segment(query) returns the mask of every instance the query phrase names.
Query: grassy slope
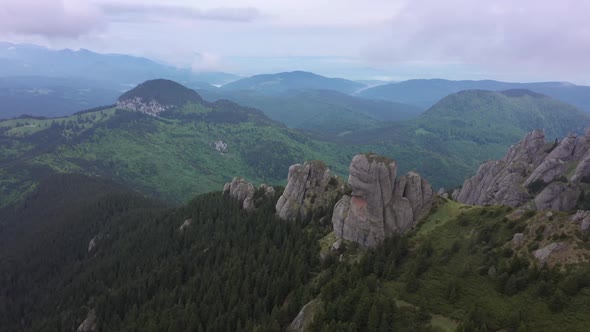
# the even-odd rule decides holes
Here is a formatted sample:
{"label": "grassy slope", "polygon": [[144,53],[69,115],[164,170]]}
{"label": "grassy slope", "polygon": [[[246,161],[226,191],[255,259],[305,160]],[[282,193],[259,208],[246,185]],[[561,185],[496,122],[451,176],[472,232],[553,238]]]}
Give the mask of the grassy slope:
{"label": "grassy slope", "polygon": [[[372,251],[359,253],[356,245],[346,242],[344,251],[337,253],[349,264],[360,263],[360,270],[368,276],[362,282],[377,277],[380,288],[378,293],[396,299],[398,308],[409,308],[425,310],[430,314],[430,324],[435,330],[454,331],[457,327],[470,321],[475,321],[487,326],[488,331],[514,331],[525,325],[528,331],[587,331],[588,321],[587,313],[590,308],[590,286],[588,279],[590,271],[590,245],[579,231],[579,225],[571,224],[568,213],[559,213],[549,216],[544,213],[526,213],[519,217],[512,208],[499,206],[483,207],[468,206],[438,197],[433,211],[414,231],[407,235],[410,252],[402,258],[401,263],[395,263],[388,250],[379,247]],[[554,254],[548,261],[549,267],[545,268],[532,257],[533,250],[552,242],[568,242],[568,249]],[[568,283],[568,277],[586,270],[586,285],[578,284],[577,290]],[[518,277],[517,290],[508,294],[506,280],[510,274]],[[523,231],[525,240],[521,247],[516,247],[512,242],[512,235]],[[319,241],[325,255],[333,237],[331,233]],[[352,290],[346,290],[341,296],[348,296]],[[393,252],[394,246],[385,246]],[[543,295],[542,287],[548,288]],[[548,233],[542,231],[553,227]],[[557,301],[559,308],[553,307]],[[350,249],[355,257],[349,255]]]}
{"label": "grassy slope", "polygon": [[[389,282],[389,290],[403,299],[432,311],[457,320],[463,320],[476,305],[495,325],[488,327],[494,330],[509,327],[518,314],[526,317],[527,325],[532,330],[552,330],[558,328],[570,331],[582,331],[587,321],[586,311],[590,310],[590,288],[583,289],[576,295],[571,297],[562,312],[554,312],[549,309],[546,300],[539,298],[537,283],[531,282],[531,286],[512,296],[499,293],[497,289],[497,278],[488,276],[488,267],[501,265],[502,263],[491,264],[486,261],[490,252],[499,252],[506,248],[515,249],[510,242],[514,233],[522,231],[528,239],[534,236],[527,233],[542,224],[562,225],[556,234],[580,227],[568,221],[568,216],[563,215],[549,221],[542,212],[529,218],[516,219],[510,218],[511,209],[504,207],[472,207],[462,205],[456,202],[443,200],[438,207],[420,226],[411,239],[416,243],[431,243],[435,252],[431,266],[420,278],[420,287],[416,293],[408,293],[404,284],[397,282]],[[454,282],[458,287],[458,298],[451,304],[446,293],[450,282]],[[537,246],[528,248],[525,244],[518,254],[534,262],[530,252]],[[576,243],[582,243],[581,239],[573,232],[566,238]],[[491,235],[488,241],[481,241],[482,230],[490,231]],[[530,243],[551,243],[556,238],[537,241],[530,241]],[[452,247],[455,242],[459,244],[459,250],[452,255]],[[576,268],[576,265],[562,266],[563,271]],[[483,275],[477,270],[485,267]],[[586,266],[590,256],[585,256]],[[585,254],[590,253],[586,245]],[[445,255],[452,256],[448,260]]]}

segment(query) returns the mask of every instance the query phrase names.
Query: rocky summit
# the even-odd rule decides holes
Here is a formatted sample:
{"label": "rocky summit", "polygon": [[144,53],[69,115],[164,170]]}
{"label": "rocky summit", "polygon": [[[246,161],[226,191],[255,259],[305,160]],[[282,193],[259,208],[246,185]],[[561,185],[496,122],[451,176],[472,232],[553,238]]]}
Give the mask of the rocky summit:
{"label": "rocky summit", "polygon": [[430,209],[434,195],[430,184],[417,173],[411,172],[401,177],[397,177],[397,164],[393,160],[372,154],[362,154],[354,157],[350,165],[350,174],[348,183],[352,189],[351,196],[344,195],[334,208],[332,219],[335,235],[339,238],[356,242],[365,247],[373,247],[380,243],[388,236],[398,233],[404,233],[413,228],[419,220],[425,216]]}
{"label": "rocky summit", "polygon": [[515,207],[530,203],[528,207],[540,210],[572,210],[579,202],[579,198],[583,192],[590,175],[590,149],[589,134],[583,135],[571,134],[560,141],[546,143],[544,131],[536,130],[531,132],[520,142],[509,149],[506,155],[502,160],[486,162],[480,166],[475,176],[466,180],[460,190],[454,192],[453,198],[462,203],[474,205],[506,205]]}
{"label": "rocky summit", "polygon": [[284,220],[294,220],[299,218],[306,219],[312,216],[313,212],[322,212],[328,209],[331,205],[342,193],[344,189],[342,182],[338,177],[332,175],[328,167],[322,161],[312,161],[301,164],[296,164],[289,167],[288,176],[288,182],[282,195],[279,199],[276,205],[277,215]]}

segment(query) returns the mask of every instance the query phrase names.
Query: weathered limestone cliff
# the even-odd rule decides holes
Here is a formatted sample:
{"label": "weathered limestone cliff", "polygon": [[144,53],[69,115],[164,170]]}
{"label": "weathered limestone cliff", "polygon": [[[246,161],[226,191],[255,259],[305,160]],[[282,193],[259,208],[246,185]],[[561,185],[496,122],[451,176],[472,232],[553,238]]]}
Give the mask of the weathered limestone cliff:
{"label": "weathered limestone cliff", "polygon": [[327,166],[322,161],[313,161],[294,165],[289,168],[288,177],[288,182],[282,195],[279,199],[276,205],[276,210],[279,217],[284,220],[294,220],[300,218],[305,219],[311,217],[315,211],[320,212],[324,211],[330,207],[332,202],[336,200],[342,193],[344,189],[342,182],[335,176],[333,176]]}
{"label": "weathered limestone cliff", "polygon": [[506,205],[515,207],[530,202],[538,210],[570,210],[574,208],[582,191],[581,182],[587,180],[590,173],[590,144],[588,135],[582,136],[572,134],[557,143],[546,143],[543,131],[535,130],[530,133],[519,143],[511,147],[502,160],[486,162],[480,166],[475,176],[466,180],[461,190],[453,194],[453,198],[462,203],[474,205]]}
{"label": "weathered limestone cliff", "polygon": [[348,182],[352,190],[351,196],[345,195],[335,206],[332,219],[335,235],[340,238],[357,242],[365,247],[373,247],[381,242],[388,236],[398,233],[403,233],[413,228],[419,220],[429,212],[434,195],[431,187],[427,181],[414,172],[410,172],[404,176],[397,178],[397,166],[395,161],[372,154],[364,154],[353,157],[350,167],[350,174]]}

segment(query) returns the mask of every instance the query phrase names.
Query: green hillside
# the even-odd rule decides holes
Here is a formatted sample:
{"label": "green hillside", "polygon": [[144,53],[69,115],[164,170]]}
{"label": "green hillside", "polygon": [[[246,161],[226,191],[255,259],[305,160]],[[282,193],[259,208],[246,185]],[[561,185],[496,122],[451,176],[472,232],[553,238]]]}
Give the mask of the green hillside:
{"label": "green hillside", "polygon": [[350,94],[366,86],[361,83],[339,78],[330,78],[308,72],[300,71],[293,71],[274,74],[268,74],[256,75],[238,80],[221,86],[221,90],[230,91],[237,91],[244,90],[255,91],[265,94],[274,94],[290,90],[307,89],[312,89],[331,90]]}
{"label": "green hillside", "polygon": [[590,117],[585,113],[574,107],[543,95],[526,90],[508,90],[501,92],[494,92],[479,90],[469,90],[450,95],[425,112],[421,118],[416,121],[416,125],[425,131],[452,138],[463,138],[467,140],[474,141],[490,139],[495,142],[508,142],[518,140],[525,133],[537,128],[543,129],[549,139],[562,138],[567,131],[582,132],[588,124]]}
{"label": "green hillside", "polygon": [[[167,94],[171,94],[186,102],[155,116],[115,107],[94,109],[63,118],[48,119],[24,118],[0,121],[0,207],[18,200],[52,171],[103,176],[154,197],[175,203],[183,202],[197,194],[217,190],[235,176],[247,177],[256,183],[283,184],[290,165],[316,159],[324,160],[338,174],[346,176],[351,156],[370,151],[400,160],[401,172],[415,170],[427,178],[434,187],[453,187],[461,184],[483,161],[500,157],[508,146],[517,142],[532,128],[546,128],[549,137],[561,137],[572,131],[580,131],[590,123],[588,116],[570,106],[543,96],[511,92],[501,93],[478,91],[465,92],[450,96],[418,118],[401,122],[385,122],[374,125],[358,123],[346,135],[335,135],[325,130],[321,133],[301,132],[287,127],[270,119],[261,111],[223,100],[212,103],[202,101],[198,94],[170,81],[159,80],[149,82],[126,94],[125,98],[137,96],[150,100],[173,103]],[[169,91],[164,96],[157,95],[162,91]]]}
{"label": "green hillside", "polygon": [[590,87],[577,85],[566,82],[549,82],[515,83],[490,80],[482,80],[478,81],[466,80],[455,81],[442,79],[414,79],[412,80],[384,84],[366,89],[360,92],[359,96],[366,98],[395,101],[423,108],[427,108],[432,106],[445,97],[451,94],[466,90],[478,90],[501,91],[513,89],[525,89],[546,95],[570,104],[575,106],[587,112],[590,112]]}
{"label": "green hillside", "polygon": [[0,122],[3,149],[0,161],[2,175],[2,201],[7,202],[16,198],[44,176],[46,169],[62,172],[79,172],[111,178],[153,196],[174,202],[181,202],[197,194],[219,189],[234,176],[242,176],[254,179],[259,182],[267,181],[275,183],[283,181],[289,165],[323,155],[334,157],[330,163],[344,173],[345,162],[337,159],[339,147],[312,141],[304,136],[273,123],[257,111],[250,111],[227,101],[208,105],[187,104],[179,111],[160,118],[136,112],[112,108],[54,120],[23,119]]}
{"label": "green hillside", "polygon": [[[324,247],[330,237],[331,224],[323,222],[326,216],[318,215],[312,221],[284,222],[275,216],[275,200],[259,196],[256,212],[244,212],[233,199],[218,192],[198,196],[186,205],[173,209],[99,179],[75,175],[51,175],[20,204],[0,211],[0,295],[0,325],[5,330],[59,331],[74,330],[93,311],[98,331],[284,331],[304,305],[314,299],[310,331],[496,331],[549,330],[585,331],[589,323],[586,312],[590,309],[590,250],[586,235],[580,233],[565,212],[548,216],[543,213],[528,212],[519,216],[508,207],[470,207],[439,198],[432,212],[414,231],[402,237],[392,238],[374,249],[365,251],[346,241],[337,252]],[[567,260],[549,259],[545,265],[537,263],[530,252],[555,240],[568,244]],[[525,242],[519,247],[512,244],[512,235],[519,232],[527,234]]]}
{"label": "green hillside", "polygon": [[361,128],[372,128],[381,126],[384,121],[400,121],[417,117],[422,112],[418,108],[404,104],[386,101],[359,98],[331,90],[292,90],[277,94],[271,95],[247,91],[239,91],[225,92],[201,90],[200,93],[208,100],[228,99],[243,105],[260,109],[270,118],[276,121],[281,122],[292,128],[315,131],[333,135],[345,135]]}

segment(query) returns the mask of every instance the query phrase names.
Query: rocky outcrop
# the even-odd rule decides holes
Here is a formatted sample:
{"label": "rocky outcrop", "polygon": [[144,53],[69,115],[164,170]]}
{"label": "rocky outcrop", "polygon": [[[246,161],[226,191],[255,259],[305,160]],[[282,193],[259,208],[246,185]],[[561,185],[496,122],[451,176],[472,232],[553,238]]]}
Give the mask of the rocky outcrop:
{"label": "rocky outcrop", "polygon": [[77,329],[77,332],[95,332],[96,330],[96,314],[94,309],[93,309],[88,312],[87,318],[81,323]]}
{"label": "rocky outcrop", "polygon": [[[557,143],[546,143],[544,133],[536,129],[530,133],[519,143],[510,147],[506,155],[502,160],[486,162],[480,166],[475,176],[465,181],[460,192],[456,193],[456,200],[464,204],[477,205],[506,205],[516,207],[532,201],[536,210],[569,210],[575,207],[581,191],[578,184],[579,180],[590,174],[590,157],[588,136],[580,136],[572,134]],[[568,181],[568,170],[572,170],[574,165],[579,162],[575,172]]]}
{"label": "rocky outcrop", "polygon": [[296,317],[291,323],[287,329],[288,332],[301,332],[306,331],[308,327],[313,321],[315,315],[321,305],[321,303],[318,299],[314,299],[305,305],[300,311]]}
{"label": "rocky outcrop", "polygon": [[533,255],[538,261],[542,263],[546,261],[552,254],[558,251],[565,249],[567,245],[563,243],[552,243],[544,247],[533,252]]}
{"label": "rocky outcrop", "polygon": [[89,241],[87,252],[90,252],[96,247],[98,239],[98,235],[94,237]]}
{"label": "rocky outcrop", "polygon": [[183,223],[179,228],[179,231],[183,231],[187,228],[192,224],[192,219],[186,219]]}
{"label": "rocky outcrop", "polygon": [[546,187],[533,199],[537,210],[550,210],[567,211],[573,209],[576,205],[581,192],[581,190],[575,185],[570,183],[566,183],[559,181],[551,183]]}
{"label": "rocky outcrop", "polygon": [[[233,198],[237,200],[241,203],[244,210],[255,210],[255,195],[257,191],[253,185],[244,179],[239,177],[235,177],[231,183],[227,183],[224,185],[223,194],[226,194]],[[267,184],[263,184],[259,186],[258,190],[263,192],[264,196],[268,198],[274,197],[275,193],[274,188],[266,185]]]}
{"label": "rocky outcrop", "polygon": [[465,181],[461,190],[455,199],[463,204],[478,205],[501,205],[518,206],[523,204],[528,201],[530,197],[525,188],[521,185],[525,179],[524,176],[540,163],[543,158],[543,148],[545,144],[544,133],[537,130],[528,134],[523,141],[515,145],[511,146],[504,158],[502,160],[486,162],[480,166],[475,176]]}
{"label": "rocky outcrop", "polygon": [[446,199],[449,198],[449,195],[444,188],[440,188],[438,192],[437,191],[437,196],[439,196]]}
{"label": "rocky outcrop", "polygon": [[517,233],[513,235],[512,243],[517,247],[520,247],[522,244],[524,240],[524,234],[522,233]]}
{"label": "rocky outcrop", "polygon": [[174,107],[171,105],[163,105],[154,100],[150,100],[148,101],[144,100],[140,97],[133,97],[133,98],[122,100],[118,100],[116,103],[116,107],[120,109],[125,109],[146,114],[155,116],[161,113],[169,110]]}
{"label": "rocky outcrop", "polygon": [[572,222],[580,225],[580,230],[584,232],[590,230],[590,211],[582,210],[578,210],[576,214],[573,215],[570,219],[571,223]]}
{"label": "rocky outcrop", "polygon": [[410,172],[404,176],[397,178],[397,166],[395,161],[372,154],[356,155],[351,162],[348,183],[352,190],[351,196],[346,195],[335,205],[332,220],[335,235],[339,238],[357,242],[365,247],[373,247],[382,242],[387,236],[406,232],[414,227],[418,221],[429,212],[433,198],[433,190],[427,181],[414,172]]}
{"label": "rocky outcrop", "polygon": [[315,211],[321,212],[329,208],[334,201],[341,195],[344,189],[342,182],[335,176],[333,176],[327,166],[322,161],[313,161],[294,165],[289,168],[288,177],[288,182],[283,193],[276,204],[277,215],[284,220],[294,220],[299,218],[306,219],[312,216]]}

